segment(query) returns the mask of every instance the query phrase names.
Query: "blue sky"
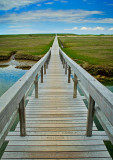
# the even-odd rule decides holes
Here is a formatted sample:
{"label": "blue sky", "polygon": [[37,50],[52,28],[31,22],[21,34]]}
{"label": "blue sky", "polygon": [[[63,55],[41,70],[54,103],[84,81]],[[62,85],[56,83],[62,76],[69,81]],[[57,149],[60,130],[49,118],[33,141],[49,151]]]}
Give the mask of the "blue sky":
{"label": "blue sky", "polygon": [[0,34],[16,34],[37,33],[64,33],[85,34],[113,34],[113,0],[0,0]]}

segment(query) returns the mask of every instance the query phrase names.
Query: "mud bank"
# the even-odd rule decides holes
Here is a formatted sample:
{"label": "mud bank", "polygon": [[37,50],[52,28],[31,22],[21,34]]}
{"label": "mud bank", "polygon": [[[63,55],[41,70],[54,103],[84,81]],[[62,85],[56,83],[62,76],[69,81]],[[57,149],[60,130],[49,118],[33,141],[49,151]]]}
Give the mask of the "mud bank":
{"label": "mud bank", "polygon": [[94,65],[90,65],[87,63],[83,63],[85,64],[81,64],[81,68],[82,67],[93,76],[98,80],[103,83],[109,81],[107,82],[113,81],[113,67],[107,67]]}
{"label": "mud bank", "polygon": [[2,58],[2,60],[0,60],[0,67],[2,68],[10,66],[13,66],[18,69],[28,70],[39,60],[41,60],[39,59],[43,56],[34,56],[36,57],[32,56],[28,56],[30,55],[26,56],[26,55],[20,56],[17,58],[16,59],[16,54],[13,55],[9,57],[11,58],[8,58],[8,60]]}
{"label": "mud bank", "polygon": [[28,70],[33,66],[27,65],[20,65],[15,67],[15,68],[19,69]]}
{"label": "mud bank", "polygon": [[32,55],[20,54],[16,54],[15,57],[16,60],[29,60],[38,61],[44,56],[42,55]]}

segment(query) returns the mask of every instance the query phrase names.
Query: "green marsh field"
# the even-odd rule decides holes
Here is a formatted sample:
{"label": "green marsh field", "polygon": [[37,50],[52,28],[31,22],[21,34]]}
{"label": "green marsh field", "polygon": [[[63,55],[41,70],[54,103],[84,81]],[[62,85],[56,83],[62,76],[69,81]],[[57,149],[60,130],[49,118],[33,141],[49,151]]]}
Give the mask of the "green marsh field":
{"label": "green marsh field", "polygon": [[113,83],[113,36],[75,36],[59,35],[59,41],[60,45],[65,53],[76,62],[79,64],[91,74],[96,78],[102,82],[108,81],[112,83]]}
{"label": "green marsh field", "polygon": [[38,60],[39,57],[44,55],[49,49],[52,45],[55,35],[51,34],[31,34],[27,35],[1,35],[0,38],[0,60],[4,60],[9,58],[12,54],[16,54],[15,58],[18,59],[29,59]]}

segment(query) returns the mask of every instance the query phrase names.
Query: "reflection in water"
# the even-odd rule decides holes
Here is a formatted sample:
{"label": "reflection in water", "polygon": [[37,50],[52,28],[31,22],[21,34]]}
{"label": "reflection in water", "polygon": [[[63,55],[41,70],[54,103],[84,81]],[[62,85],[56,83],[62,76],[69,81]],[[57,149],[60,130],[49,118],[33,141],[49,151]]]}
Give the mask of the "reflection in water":
{"label": "reflection in water", "polygon": [[7,66],[9,67],[1,68],[0,69],[0,96],[5,92],[9,89],[7,88],[9,88],[19,79],[26,73],[26,70],[18,69],[15,68],[15,66]]}

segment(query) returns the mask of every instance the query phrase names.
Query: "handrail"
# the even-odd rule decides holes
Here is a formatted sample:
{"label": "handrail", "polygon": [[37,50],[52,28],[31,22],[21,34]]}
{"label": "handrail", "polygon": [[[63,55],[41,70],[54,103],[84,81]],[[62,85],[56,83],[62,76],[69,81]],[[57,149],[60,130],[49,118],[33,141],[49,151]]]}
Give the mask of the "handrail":
{"label": "handrail", "polygon": [[[78,78],[80,82],[79,82],[83,87],[85,90],[85,92],[89,94],[89,103],[88,111],[87,126],[86,136],[90,136],[92,135],[92,131],[94,114],[95,113],[102,126],[103,127],[112,143],[113,145],[113,93],[110,91],[98,81],[93,77],[86,71],[80,66],[70,58],[59,48],[60,57],[64,67],[68,65],[68,79],[69,81],[70,73],[70,68],[71,68]],[[86,95],[86,99],[88,96],[88,95]]]}
{"label": "handrail", "polygon": [[[24,107],[25,101],[25,95],[28,90],[33,82],[35,82],[35,90],[38,92],[38,76],[37,76],[39,71],[43,69],[43,65],[44,67],[45,71],[47,67],[50,59],[51,51],[51,47],[50,50],[46,53],[44,57],[39,60],[26,74],[22,77],[10,88],[9,88],[7,92],[3,94],[0,98],[0,147],[1,147],[4,141],[6,136],[12,125],[17,115],[18,111],[19,111],[20,122],[20,126],[21,136],[25,136],[26,135],[25,118],[25,105]],[[36,96],[38,96],[38,93],[35,93],[37,94]],[[39,97],[35,97],[37,98]],[[42,72],[41,73],[42,75]]]}

